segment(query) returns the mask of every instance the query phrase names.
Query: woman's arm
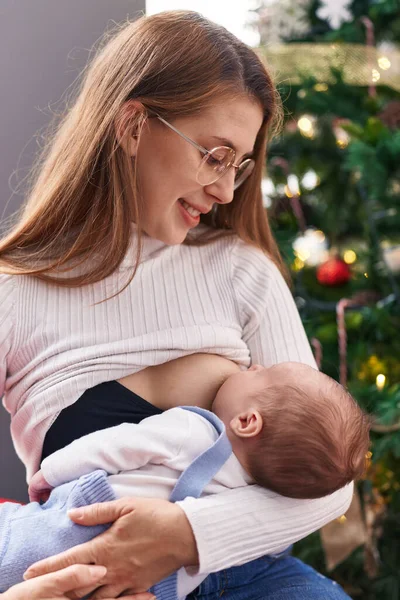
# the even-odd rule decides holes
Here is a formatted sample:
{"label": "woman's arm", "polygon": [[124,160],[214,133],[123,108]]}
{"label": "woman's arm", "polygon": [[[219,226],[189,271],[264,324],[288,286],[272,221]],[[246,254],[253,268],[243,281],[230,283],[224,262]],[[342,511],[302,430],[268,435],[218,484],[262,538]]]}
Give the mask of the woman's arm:
{"label": "woman's arm", "polygon": [[196,500],[190,499],[174,504],[164,500],[145,498],[123,498],[113,502],[91,505],[71,512],[70,516],[77,523],[85,526],[114,522],[111,528],[93,540],[31,566],[25,575],[30,578],[61,569],[72,564],[104,564],[107,568],[104,586],[94,594],[93,600],[115,598],[126,588],[138,593],[148,589],[157,582],[183,566],[199,565],[198,573],[206,573],[216,571],[246,562],[265,554],[278,552],[346,511],[351,500],[352,484],[328,497],[309,501],[284,498],[256,486],[249,486]]}
{"label": "woman's arm", "polygon": [[184,511],[193,531],[199,556],[199,573],[214,572],[242,564],[266,554],[274,554],[283,550],[293,543],[305,537],[346,512],[351,502],[353,491],[353,483],[321,499],[301,500],[283,497],[255,485],[249,486],[194,500],[189,498],[177,503]]}

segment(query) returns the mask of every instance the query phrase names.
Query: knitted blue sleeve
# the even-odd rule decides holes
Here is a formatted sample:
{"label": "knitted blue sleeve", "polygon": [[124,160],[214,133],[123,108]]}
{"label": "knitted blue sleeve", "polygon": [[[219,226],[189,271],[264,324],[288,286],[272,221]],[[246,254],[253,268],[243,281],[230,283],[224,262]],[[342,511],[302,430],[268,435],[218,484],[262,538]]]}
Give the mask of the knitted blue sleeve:
{"label": "knitted blue sleeve", "polygon": [[67,510],[99,502],[115,500],[115,495],[107,481],[107,475],[104,471],[98,470],[75,481],[67,483],[54,489],[46,503],[42,505],[34,502],[24,505],[10,503],[0,504],[0,592],[4,592],[14,585],[23,581],[23,574],[30,565],[37,561],[62,552],[76,545],[84,543],[106,530],[111,525],[104,525],[89,527],[78,525],[71,521],[67,514]]}

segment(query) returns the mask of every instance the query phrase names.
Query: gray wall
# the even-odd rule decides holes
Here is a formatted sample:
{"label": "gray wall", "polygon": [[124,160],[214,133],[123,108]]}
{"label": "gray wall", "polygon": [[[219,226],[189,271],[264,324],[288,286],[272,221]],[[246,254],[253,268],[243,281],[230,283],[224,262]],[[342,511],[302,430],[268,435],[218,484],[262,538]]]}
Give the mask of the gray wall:
{"label": "gray wall", "polygon": [[[136,18],[145,12],[145,0],[70,0],[61,2],[54,0],[0,0],[0,179],[0,215],[2,219],[14,212],[22,202],[22,195],[12,192],[26,175],[37,149],[37,134],[50,121],[52,109],[60,108],[60,102],[66,89],[71,85],[87,62],[90,49],[106,29],[109,30],[113,23]],[[9,433],[9,414],[0,407],[0,495],[22,501],[27,500],[24,468],[14,453]]]}

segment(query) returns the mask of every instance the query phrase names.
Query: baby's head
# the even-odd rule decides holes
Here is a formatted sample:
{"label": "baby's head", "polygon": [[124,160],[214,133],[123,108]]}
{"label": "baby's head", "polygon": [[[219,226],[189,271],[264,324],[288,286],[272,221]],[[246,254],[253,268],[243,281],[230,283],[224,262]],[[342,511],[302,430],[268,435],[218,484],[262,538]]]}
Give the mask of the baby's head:
{"label": "baby's head", "polygon": [[228,378],[218,392],[212,408],[225,424],[234,452],[243,466],[258,484],[282,495],[297,498],[319,498],[331,493],[363,475],[366,463],[365,456],[369,447],[369,418],[345,389],[333,379],[304,364],[291,362],[282,363],[266,368],[255,365],[248,370],[237,373]]}

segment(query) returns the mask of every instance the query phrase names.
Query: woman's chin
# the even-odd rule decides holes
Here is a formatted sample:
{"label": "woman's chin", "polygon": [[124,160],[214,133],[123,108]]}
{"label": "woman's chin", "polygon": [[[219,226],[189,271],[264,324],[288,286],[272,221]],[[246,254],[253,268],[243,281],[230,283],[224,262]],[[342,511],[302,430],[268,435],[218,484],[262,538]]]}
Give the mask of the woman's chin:
{"label": "woman's chin", "polygon": [[173,229],[171,227],[171,230],[167,231],[165,229],[153,232],[149,232],[150,237],[152,237],[168,245],[178,245],[183,243],[186,238],[188,234],[188,229],[179,228]]}

